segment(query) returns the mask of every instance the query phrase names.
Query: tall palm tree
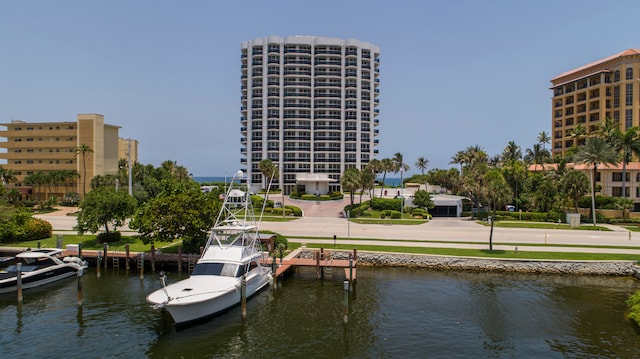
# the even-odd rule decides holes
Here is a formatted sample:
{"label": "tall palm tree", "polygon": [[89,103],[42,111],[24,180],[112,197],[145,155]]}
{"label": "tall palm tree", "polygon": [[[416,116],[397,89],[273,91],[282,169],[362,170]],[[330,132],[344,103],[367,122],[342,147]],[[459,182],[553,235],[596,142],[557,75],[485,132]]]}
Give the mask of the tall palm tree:
{"label": "tall palm tree", "polygon": [[543,164],[547,162],[551,157],[548,150],[542,148],[542,146],[538,143],[534,144],[532,149],[526,149],[525,160],[526,161],[534,164],[534,172],[537,171],[538,164]]}
{"label": "tall palm tree", "polygon": [[567,197],[571,201],[574,206],[576,212],[578,212],[578,202],[585,194],[589,192],[589,180],[583,172],[575,170],[569,170],[562,178],[561,183],[562,191],[565,197]]}
{"label": "tall palm tree", "polygon": [[341,177],[341,181],[342,191],[350,193],[350,204],[353,205],[355,197],[355,192],[362,187],[361,180],[360,171],[355,168],[349,168],[343,173]]}
{"label": "tall palm tree", "polygon": [[3,185],[7,186],[11,183],[17,181],[17,178],[14,171],[10,169],[6,169],[1,166],[0,167],[0,183]]}
{"label": "tall palm tree", "polygon": [[403,186],[403,172],[409,171],[410,167],[410,166],[403,161],[403,156],[400,152],[396,152],[393,157],[392,160],[394,164],[394,168],[393,172],[396,173],[400,172],[401,180],[401,186]]}
{"label": "tall palm tree", "polygon": [[542,144],[543,150],[547,151],[546,150],[546,144],[550,143],[551,139],[551,137],[544,131],[543,131],[539,133],[537,139],[538,143]]}
{"label": "tall palm tree", "polygon": [[94,152],[91,147],[86,144],[81,144],[81,145],[75,148],[74,151],[75,155],[81,155],[82,157],[83,169],[83,198],[85,197],[86,193],[86,184],[87,180],[86,175],[86,155]]}
{"label": "tall palm tree", "polygon": [[627,164],[632,161],[633,156],[640,156],[640,137],[637,132],[640,131],[640,127],[635,126],[627,129],[627,130],[618,134],[618,139],[614,145],[616,150],[621,153],[622,157],[623,170],[622,173],[622,197],[627,197],[626,180]]}
{"label": "tall palm tree", "polygon": [[381,188],[380,197],[382,199],[385,182],[387,172],[393,172],[394,170],[394,164],[391,158],[385,158],[380,161],[381,165],[380,170],[383,174],[382,184]]}
{"label": "tall palm tree", "polygon": [[519,146],[513,141],[509,141],[507,145],[503,150],[501,158],[503,163],[508,163],[512,161],[517,161],[521,159],[522,157],[522,152],[520,146]]}
{"label": "tall palm tree", "polygon": [[578,124],[571,130],[569,135],[573,142],[573,147],[572,145],[571,151],[575,153],[581,144],[580,142],[586,137],[587,133],[587,131],[585,127],[580,124]]}
{"label": "tall palm tree", "polygon": [[[265,183],[263,188],[267,189],[266,194],[265,201],[267,201],[270,190],[269,186],[270,186],[273,179],[279,175],[278,166],[270,159],[264,159],[259,162],[258,167],[262,174],[262,177]],[[284,194],[284,188],[281,188],[283,196]]]}
{"label": "tall palm tree", "polygon": [[371,193],[375,185],[375,173],[371,167],[367,166],[362,170],[360,172],[360,180],[361,184],[360,199],[359,203],[362,203],[362,197],[363,193],[367,192],[372,198]]}
{"label": "tall palm tree", "polygon": [[429,160],[423,157],[420,157],[416,160],[415,167],[421,170],[421,174],[425,175],[424,174],[424,170],[425,171],[429,163]]}
{"label": "tall palm tree", "polygon": [[591,188],[592,204],[591,213],[594,226],[596,225],[595,198],[595,176],[599,164],[617,164],[618,160],[617,152],[601,137],[588,137],[584,146],[580,147],[575,156],[576,163],[578,163],[592,166],[591,173]]}

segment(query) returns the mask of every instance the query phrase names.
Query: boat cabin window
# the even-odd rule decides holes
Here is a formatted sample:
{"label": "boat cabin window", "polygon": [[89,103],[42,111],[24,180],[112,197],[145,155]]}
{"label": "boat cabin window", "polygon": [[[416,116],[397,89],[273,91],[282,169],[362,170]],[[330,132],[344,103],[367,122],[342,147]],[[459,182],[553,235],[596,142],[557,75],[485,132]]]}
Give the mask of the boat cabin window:
{"label": "boat cabin window", "polygon": [[198,263],[195,267],[192,275],[215,275],[232,277],[236,277],[240,276],[238,269],[238,265],[229,263]]}

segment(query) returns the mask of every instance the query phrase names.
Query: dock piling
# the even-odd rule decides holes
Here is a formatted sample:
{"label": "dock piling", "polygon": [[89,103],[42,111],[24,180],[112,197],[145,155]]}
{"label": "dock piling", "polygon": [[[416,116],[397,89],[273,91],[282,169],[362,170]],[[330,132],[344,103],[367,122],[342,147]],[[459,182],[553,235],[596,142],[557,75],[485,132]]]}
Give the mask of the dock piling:
{"label": "dock piling", "polygon": [[348,323],[348,315],[349,295],[349,281],[345,279],[343,283],[344,293],[343,297],[344,299],[344,308],[343,323],[346,324]]}
{"label": "dock piling", "polygon": [[78,306],[82,306],[83,300],[83,282],[82,284],[83,271],[78,271],[77,274],[78,281],[77,282],[77,304]]}
{"label": "dock piling", "polygon": [[96,271],[96,275],[99,279],[101,276],[101,257],[102,253],[103,252],[99,251],[97,253],[97,260]]}
{"label": "dock piling", "polygon": [[17,278],[17,299],[19,303],[21,303],[23,299],[22,286],[22,276],[21,272],[22,270],[22,263],[17,263],[16,266],[17,270],[16,274]]}
{"label": "dock piling", "polygon": [[125,247],[125,267],[127,272],[129,271],[130,267],[129,261],[130,255],[130,248],[129,244],[126,244]]}
{"label": "dock piling", "polygon": [[108,260],[107,262],[108,256],[108,243],[104,243],[103,247],[104,259],[104,268],[107,269],[107,268]]}
{"label": "dock piling", "polygon": [[177,261],[178,261],[177,267],[178,273],[181,273],[182,269],[182,246],[179,246],[178,249],[178,257]]}
{"label": "dock piling", "polygon": [[144,279],[144,252],[142,252],[139,257],[138,260],[138,268],[139,272],[140,280]]}
{"label": "dock piling", "polygon": [[155,273],[155,247],[152,243],[151,248],[151,267],[152,273]]}
{"label": "dock piling", "polygon": [[243,275],[241,282],[241,298],[242,316],[242,320],[246,319],[246,313],[247,309],[246,304],[247,299],[246,296],[246,286],[247,282],[246,281],[246,277]]}

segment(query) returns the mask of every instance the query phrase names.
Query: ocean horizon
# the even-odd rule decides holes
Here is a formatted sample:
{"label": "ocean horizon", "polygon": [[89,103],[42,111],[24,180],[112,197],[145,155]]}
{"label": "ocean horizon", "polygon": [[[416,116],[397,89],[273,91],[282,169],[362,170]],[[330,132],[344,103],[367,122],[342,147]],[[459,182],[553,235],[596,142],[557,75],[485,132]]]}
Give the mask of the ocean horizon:
{"label": "ocean horizon", "polygon": [[[213,183],[211,182],[219,183],[223,183],[230,182],[233,178],[230,176],[193,176],[193,179],[199,183]],[[394,178],[387,177],[385,180],[385,186],[389,186],[394,187],[400,186],[401,182],[401,178]],[[383,178],[377,178],[376,181],[380,182]]]}

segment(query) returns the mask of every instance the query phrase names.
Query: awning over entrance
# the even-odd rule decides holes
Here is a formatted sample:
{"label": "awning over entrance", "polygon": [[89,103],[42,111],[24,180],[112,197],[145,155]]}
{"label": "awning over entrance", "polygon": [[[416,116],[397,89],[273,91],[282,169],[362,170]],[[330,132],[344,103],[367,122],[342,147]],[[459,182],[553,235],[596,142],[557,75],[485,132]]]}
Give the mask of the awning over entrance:
{"label": "awning over entrance", "polygon": [[329,178],[327,174],[296,174],[296,184],[304,186],[305,193],[318,195],[327,194],[329,191],[329,183],[333,183],[338,182],[334,179]]}

